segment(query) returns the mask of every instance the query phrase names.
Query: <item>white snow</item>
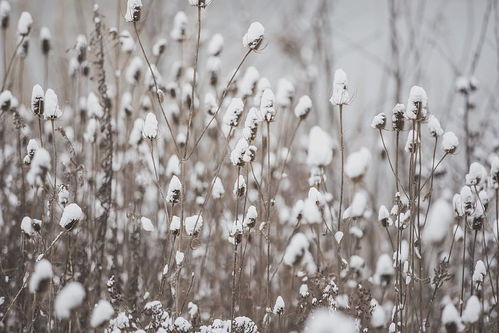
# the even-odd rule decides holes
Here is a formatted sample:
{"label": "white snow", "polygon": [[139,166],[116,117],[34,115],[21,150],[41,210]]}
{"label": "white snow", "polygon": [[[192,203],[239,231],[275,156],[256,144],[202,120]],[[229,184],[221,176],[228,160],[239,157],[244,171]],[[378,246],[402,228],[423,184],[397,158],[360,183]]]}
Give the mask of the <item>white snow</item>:
{"label": "white snow", "polygon": [[106,300],[100,300],[93,309],[90,322],[92,327],[95,328],[99,327],[111,319],[114,313],[114,310],[111,304]]}
{"label": "white snow", "polygon": [[[121,45],[121,50],[122,52],[130,54],[135,48],[135,42],[133,38],[128,30],[122,30],[119,36],[119,41]],[[155,50],[153,46],[153,54]],[[153,45],[156,46],[156,44]]]}
{"label": "white snow", "polygon": [[136,22],[140,20],[140,13],[142,9],[142,1],[140,0],[128,0],[127,3],[127,8],[126,12],[125,17],[126,22]]}
{"label": "white snow", "polygon": [[280,296],[278,296],[275,302],[275,304],[273,308],[273,313],[279,315],[283,313],[285,308],[285,304],[283,298]]}
{"label": "white snow", "polygon": [[337,311],[330,310],[325,308],[320,308],[311,312],[306,321],[303,333],[358,333],[357,327],[354,319],[349,316]]}
{"label": "white snow", "polygon": [[145,217],[141,217],[141,225],[142,229],[149,232],[154,231],[154,227],[152,222],[149,218]]}
{"label": "white snow", "polygon": [[486,268],[484,263],[482,260],[478,260],[476,263],[472,278],[473,282],[476,283],[483,283],[486,273]]}
{"label": "white snow", "polygon": [[435,137],[439,137],[443,135],[444,131],[441,126],[439,121],[433,114],[429,116],[428,123],[428,128],[430,132],[431,136]]}
{"label": "white snow", "polygon": [[71,203],[65,207],[59,223],[60,226],[64,228],[68,229],[72,227],[74,223],[78,222],[83,219],[84,215],[83,212],[79,206],[75,203]]}
{"label": "white snow", "polygon": [[219,56],[223,49],[224,41],[224,39],[222,35],[218,33],[217,33],[212,36],[208,45],[208,54],[211,56]]}
{"label": "white snow", "polygon": [[184,40],[186,36],[187,23],[188,23],[186,14],[182,11],[178,11],[174,18],[173,27],[173,28],[170,34],[171,38],[174,40],[179,42]]}
{"label": "white snow", "polygon": [[166,200],[171,203],[178,203],[182,192],[182,185],[179,178],[175,175],[173,175],[170,181],[168,189],[166,196]]}
{"label": "white snow", "polygon": [[333,90],[332,96],[329,101],[334,105],[342,105],[349,104],[350,98],[349,92],[347,86],[347,74],[341,69],[336,70],[334,75]]}
{"label": "white snow", "polygon": [[47,170],[49,170],[51,165],[51,160],[50,155],[46,149],[39,147],[35,152],[33,158],[31,162],[31,166],[26,176],[29,184],[36,185],[42,185],[46,175]]}
{"label": "white snow", "polygon": [[102,118],[104,114],[104,112],[103,108],[100,103],[99,99],[95,93],[91,92],[90,92],[87,99],[87,108],[90,117]]}
{"label": "white snow", "polygon": [[481,303],[477,296],[473,294],[467,301],[462,316],[462,320],[466,323],[471,323],[469,324],[475,323],[479,320],[481,312]]}
{"label": "white snow", "polygon": [[243,176],[241,175],[239,175],[239,176],[234,183],[233,189],[233,193],[234,197],[241,197],[245,194],[247,186],[246,187],[246,182]]}
{"label": "white snow", "polygon": [[150,112],[148,112],[143,125],[142,134],[143,138],[149,139],[151,140],[156,139],[156,138],[158,134],[158,122],[156,117],[154,113]]}
{"label": "white snow", "polygon": [[192,216],[186,217],[184,222],[184,226],[186,233],[190,236],[194,236],[198,235],[202,228],[203,224],[203,220],[202,216],[198,215],[194,215]]}
{"label": "white snow", "polygon": [[45,119],[50,120],[55,120],[61,117],[62,115],[62,111],[59,106],[58,99],[57,95],[56,94],[51,88],[47,89],[45,94],[44,109],[44,115]]}
{"label": "white snow", "polygon": [[471,186],[476,186],[481,184],[481,183],[486,181],[487,176],[487,172],[484,166],[481,164],[477,162],[473,162],[470,166],[470,168],[468,173],[465,177],[465,181],[466,185]]}
{"label": "white snow", "polygon": [[294,111],[295,116],[298,118],[303,119],[307,117],[307,116],[310,112],[312,108],[312,101],[310,97],[306,95],[300,97]]}
{"label": "white snow", "polygon": [[294,235],[286,249],[283,259],[284,263],[289,266],[294,266],[302,264],[305,265],[307,272],[313,274],[316,270],[316,266],[313,260],[313,258],[308,249],[309,247],[309,242],[307,238],[303,233],[299,232]]}
{"label": "white snow", "polygon": [[35,234],[35,230],[33,229],[32,222],[33,222],[31,218],[27,216],[26,216],[22,219],[21,224],[21,229],[24,234],[29,237],[33,237]]}
{"label": "white snow", "polygon": [[31,100],[31,105],[32,111],[35,115],[39,115],[39,116],[43,115],[44,109],[44,93],[43,89],[39,84],[35,84],[33,87],[32,91]]}
{"label": "white snow", "polygon": [[181,221],[179,217],[177,216],[173,216],[172,219],[170,226],[170,230],[172,233],[177,234],[180,232],[181,225]]}
{"label": "white snow", "polygon": [[29,284],[29,291],[32,293],[40,292],[43,287],[43,284],[50,282],[53,276],[53,272],[51,263],[47,259],[43,259],[35,263],[34,271],[31,276]]}
{"label": "white snow", "polygon": [[86,294],[84,289],[82,285],[78,282],[68,282],[56,296],[54,305],[55,313],[58,318],[65,319],[69,318],[71,311],[81,305],[84,299]]}
{"label": "white snow", "polygon": [[386,114],[382,112],[382,113],[377,114],[373,119],[371,123],[371,127],[375,129],[384,129],[386,125]]}
{"label": "white snow", "polygon": [[442,241],[443,242],[449,231],[453,222],[453,210],[451,205],[444,199],[439,199],[431,206],[426,226],[425,226],[422,237],[424,242],[435,245],[439,245]]}
{"label": "white snow", "polygon": [[363,147],[358,151],[350,154],[347,159],[345,166],[345,173],[350,179],[357,180],[364,176],[367,171],[369,165],[371,161],[371,155],[369,151],[366,147]]}
{"label": "white snow", "polygon": [[212,195],[214,199],[218,199],[222,198],[225,192],[222,181],[221,180],[219,177],[216,177],[212,188]]}
{"label": "white snow", "polygon": [[324,167],[330,164],[333,156],[333,143],[331,138],[328,133],[327,133],[317,126],[314,126],[310,131],[308,148],[307,163],[309,166]]}
{"label": "white snow", "polygon": [[282,107],[290,107],[294,96],[295,90],[294,86],[292,82],[284,78],[280,78],[277,85],[276,100],[277,104]]}
{"label": "white snow", "polygon": [[17,33],[21,36],[26,36],[30,33],[33,21],[31,14],[29,12],[23,11],[25,12],[22,12],[18,21],[17,29]]}
{"label": "white snow", "polygon": [[248,48],[252,50],[255,50],[259,48],[262,41],[264,37],[264,29],[263,25],[259,22],[253,22],[249,27],[245,35],[243,36],[242,40],[243,46]]}
{"label": "white snow", "polygon": [[274,94],[270,88],[266,88],[263,92],[260,103],[260,110],[261,118],[266,121],[270,122],[274,121],[276,115],[276,111],[274,105],[274,103],[275,99]]}
{"label": "white snow", "polygon": [[379,329],[383,327],[386,323],[386,315],[384,310],[382,306],[374,299],[373,298],[370,305],[374,308],[373,309],[370,322],[372,327]]}
{"label": "white snow", "polygon": [[125,76],[127,82],[132,85],[136,84],[140,79],[142,69],[144,65],[142,58],[138,56],[135,56],[130,62],[126,69]]}
{"label": "white snow", "polygon": [[444,133],[442,141],[442,148],[446,153],[453,154],[456,150],[458,148],[459,142],[457,137],[454,133],[449,131]]}
{"label": "white snow", "polygon": [[457,310],[453,304],[449,302],[444,308],[442,312],[442,323],[447,326],[448,325],[452,324],[456,326],[457,330],[460,331],[463,329],[463,325],[459,314]]}
{"label": "white snow", "polygon": [[[427,95],[425,91],[422,87],[417,86],[413,86],[410,91],[408,100],[406,108],[405,117],[408,119],[413,120],[418,118],[422,118],[422,119],[426,118],[427,109]],[[420,108],[418,116],[418,104]]]}
{"label": "white snow", "polygon": [[227,126],[236,127],[238,126],[240,118],[244,109],[244,103],[242,99],[238,98],[232,98],[226,111],[223,118],[223,123],[227,125]]}

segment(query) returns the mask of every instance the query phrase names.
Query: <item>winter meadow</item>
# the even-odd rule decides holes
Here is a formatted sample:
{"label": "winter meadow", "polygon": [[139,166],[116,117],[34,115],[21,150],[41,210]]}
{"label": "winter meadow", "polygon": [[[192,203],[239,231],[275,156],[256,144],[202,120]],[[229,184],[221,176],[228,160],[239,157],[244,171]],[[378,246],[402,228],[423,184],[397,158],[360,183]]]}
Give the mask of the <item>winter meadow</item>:
{"label": "winter meadow", "polygon": [[499,332],[499,5],[496,0],[374,1],[110,0],[91,1],[69,0],[1,0],[0,7],[0,332],[191,332],[212,333],[303,332],[307,333],[422,332]]}

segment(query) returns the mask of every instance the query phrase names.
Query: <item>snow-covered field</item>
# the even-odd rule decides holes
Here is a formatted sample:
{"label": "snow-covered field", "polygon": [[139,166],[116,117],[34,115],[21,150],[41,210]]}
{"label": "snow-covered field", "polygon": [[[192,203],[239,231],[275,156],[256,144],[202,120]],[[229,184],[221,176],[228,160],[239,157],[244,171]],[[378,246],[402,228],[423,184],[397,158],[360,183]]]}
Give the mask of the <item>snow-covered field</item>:
{"label": "snow-covered field", "polygon": [[499,102],[499,6],[496,0],[465,1],[233,0],[99,0],[96,5],[82,0],[0,1],[0,266],[0,332],[188,332],[217,333],[296,332],[319,333],[404,332],[499,332]]}

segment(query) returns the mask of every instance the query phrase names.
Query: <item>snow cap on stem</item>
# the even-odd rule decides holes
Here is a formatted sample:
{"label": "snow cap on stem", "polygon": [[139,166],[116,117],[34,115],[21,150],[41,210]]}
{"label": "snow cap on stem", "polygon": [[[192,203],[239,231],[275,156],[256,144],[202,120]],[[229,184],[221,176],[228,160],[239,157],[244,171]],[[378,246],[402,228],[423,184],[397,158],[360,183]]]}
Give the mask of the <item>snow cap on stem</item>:
{"label": "snow cap on stem", "polygon": [[422,120],[426,119],[427,113],[427,96],[425,90],[421,87],[417,86],[413,86],[410,91],[405,113],[405,118],[412,120]]}
{"label": "snow cap on stem", "polygon": [[320,167],[324,167],[330,164],[332,159],[333,153],[333,143],[331,137],[324,131],[318,126],[314,126],[310,131],[309,140],[307,160],[307,164],[310,166]]}
{"label": "snow cap on stem", "polygon": [[125,16],[126,23],[127,22],[138,22],[140,19],[143,5],[141,0],[128,0],[127,3],[127,10]]}
{"label": "snow cap on stem", "polygon": [[381,130],[385,129],[386,123],[386,116],[384,112],[377,114],[373,119],[371,123],[371,126],[372,128]]}
{"label": "snow cap on stem", "polygon": [[50,31],[47,27],[46,28],[45,26],[41,28],[40,33],[40,37],[42,54],[44,54],[46,56],[50,52],[51,48],[51,41],[52,39]]}
{"label": "snow cap on stem", "polygon": [[261,97],[260,108],[260,112],[262,119],[268,122],[270,122],[274,121],[276,115],[276,111],[274,105],[275,98],[273,93],[271,89],[269,88],[268,88],[263,91],[263,93]]}
{"label": "snow cap on stem", "polygon": [[308,115],[310,112],[312,108],[312,101],[309,96],[305,95],[300,97],[294,111],[295,116],[300,119],[305,119]]}
{"label": "snow cap on stem", "polygon": [[75,203],[73,203],[68,205],[64,208],[63,213],[60,220],[59,225],[67,230],[70,230],[73,226],[84,218],[84,216],[83,212],[79,206]]}
{"label": "snow cap on stem", "polygon": [[82,285],[78,282],[68,282],[56,296],[54,305],[55,311],[56,316],[61,319],[67,319],[70,317],[71,311],[78,307],[82,304],[86,294],[84,289]]}
{"label": "snow cap on stem", "polygon": [[46,290],[53,276],[52,266],[50,262],[46,259],[42,259],[35,264],[35,267],[29,283],[29,291],[32,293],[42,292]]}
{"label": "snow cap on stem", "polygon": [[29,12],[23,11],[25,12],[22,12],[18,21],[17,30],[18,35],[22,37],[24,37],[28,36],[31,30],[32,25],[33,21],[31,14]]}
{"label": "snow cap on stem", "polygon": [[154,113],[150,112],[146,115],[146,117],[142,130],[142,134],[143,138],[152,140],[157,138],[158,132],[158,122],[156,117]]}
{"label": "snow cap on stem", "polygon": [[449,131],[444,133],[442,143],[442,149],[443,149],[445,153],[454,154],[457,149],[459,142],[457,137],[454,133]]}
{"label": "snow cap on stem", "polygon": [[44,113],[44,93],[43,89],[39,84],[35,84],[33,87],[32,91],[31,102],[31,108],[33,113],[38,116],[42,116]]}
{"label": "snow cap on stem", "polygon": [[97,328],[102,326],[108,321],[111,319],[114,313],[114,310],[111,304],[106,300],[100,300],[95,306],[92,312],[90,323],[93,328]]}
{"label": "snow cap on stem", "polygon": [[245,35],[244,35],[242,40],[243,46],[248,48],[251,50],[257,50],[259,49],[264,38],[264,29],[263,25],[259,22],[253,22],[249,27]]}
{"label": "snow cap on stem", "polygon": [[47,89],[45,93],[44,110],[44,118],[47,120],[56,120],[62,116],[62,111],[59,106],[58,102],[58,98],[56,94],[51,88]]}
{"label": "snow cap on stem", "polygon": [[166,195],[166,199],[168,202],[173,204],[178,203],[182,194],[182,185],[179,179],[176,175],[173,175],[169,184],[168,191]]}
{"label": "snow cap on stem", "polygon": [[349,92],[347,86],[347,74],[341,69],[336,70],[334,75],[333,90],[332,96],[329,101],[334,105],[346,105],[350,103],[350,97]]}
{"label": "snow cap on stem", "polygon": [[435,137],[436,138],[442,136],[444,133],[439,121],[432,113],[429,117],[428,122],[428,128],[430,132],[431,136]]}

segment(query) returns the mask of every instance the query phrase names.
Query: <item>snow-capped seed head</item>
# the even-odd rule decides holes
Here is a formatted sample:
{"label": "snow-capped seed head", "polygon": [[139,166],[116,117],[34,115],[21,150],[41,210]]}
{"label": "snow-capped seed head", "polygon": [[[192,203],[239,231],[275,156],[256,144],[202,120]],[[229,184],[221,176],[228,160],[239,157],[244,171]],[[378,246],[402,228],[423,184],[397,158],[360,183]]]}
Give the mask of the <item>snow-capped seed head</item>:
{"label": "snow-capped seed head", "polygon": [[[118,37],[121,47],[121,51],[126,54],[130,54],[134,51],[135,47],[135,42],[132,36],[128,30],[122,30]],[[153,54],[155,50],[153,46]]]}
{"label": "snow-capped seed head", "polygon": [[243,225],[240,220],[236,220],[230,225],[229,230],[229,242],[235,245],[237,245],[242,242],[243,229]]}
{"label": "snow-capped seed head", "polygon": [[257,210],[255,206],[251,205],[248,209],[246,213],[246,218],[244,222],[245,227],[251,228],[255,226],[257,217],[258,217]]}
{"label": "snow-capped seed head", "polygon": [[33,219],[27,216],[26,216],[22,219],[21,224],[21,230],[25,236],[26,236],[29,238],[33,237],[35,234],[35,230],[33,227]]}
{"label": "snow-capped seed head", "polygon": [[470,187],[468,186],[463,186],[460,193],[461,200],[463,209],[465,214],[470,215],[473,213],[474,209],[474,198]]}
{"label": "snow-capped seed head", "polygon": [[378,212],[378,221],[381,223],[383,227],[386,227],[392,224],[391,217],[390,219],[390,214],[387,208],[383,205],[381,205]]}
{"label": "snow-capped seed head", "polygon": [[164,53],[166,49],[167,44],[167,40],[163,38],[159,39],[154,43],[152,50],[153,50],[153,55],[156,57],[158,57]]}
{"label": "snow-capped seed head", "polygon": [[50,168],[51,164],[51,160],[50,155],[46,149],[40,147],[36,150],[32,160],[31,161],[31,165],[29,170],[26,176],[29,184],[34,185],[41,185],[45,184],[47,173]]}
{"label": "snow-capped seed head", "polygon": [[244,109],[244,102],[239,98],[232,98],[230,103],[224,115],[223,122],[227,125],[231,127],[237,127]]}
{"label": "snow-capped seed head", "polygon": [[417,86],[413,86],[410,91],[405,113],[405,118],[412,120],[422,120],[426,119],[427,111],[427,96],[425,90],[421,87]]}
{"label": "snow-capped seed head", "polygon": [[454,219],[452,206],[444,199],[439,199],[432,205],[428,215],[428,219],[422,235],[422,239],[426,244],[439,245],[444,241],[452,225]]}
{"label": "snow-capped seed head", "polygon": [[44,92],[42,88],[39,84],[37,84],[33,87],[31,99],[31,104],[32,112],[36,115],[38,116],[42,116],[44,112]]}
{"label": "snow-capped seed head", "polygon": [[347,85],[347,74],[341,69],[336,70],[334,75],[333,90],[332,96],[329,101],[334,105],[345,105],[349,104],[351,100],[350,97]]}
{"label": "snow-capped seed head", "polygon": [[171,180],[169,184],[168,191],[166,196],[166,200],[170,203],[174,204],[178,203],[181,197],[182,193],[182,185],[178,177],[174,175],[173,175]]}
{"label": "snow-capped seed head", "polygon": [[243,99],[248,97],[254,94],[257,83],[260,77],[260,75],[258,71],[255,67],[251,66],[249,66],[246,70],[242,78],[239,82],[238,85],[238,90],[240,94]]}
{"label": "snow-capped seed head", "polygon": [[106,300],[100,300],[98,304],[97,303],[92,311],[92,313],[90,323],[93,328],[97,328],[102,326],[111,319],[114,313],[114,310],[111,304]]}
{"label": "snow-capped seed head", "polygon": [[40,37],[42,54],[46,55],[50,52],[51,48],[51,39],[52,39],[50,31],[47,27],[42,27],[40,31]]}
{"label": "snow-capped seed head", "polygon": [[189,321],[182,317],[177,317],[174,322],[173,325],[175,329],[175,332],[184,333],[190,332],[192,328],[192,324]]}
{"label": "snow-capped seed head", "polygon": [[104,110],[97,95],[93,92],[90,92],[87,99],[87,111],[89,112],[89,116],[92,118],[102,118],[104,114]]}
{"label": "snow-capped seed head", "polygon": [[305,95],[300,97],[294,111],[295,116],[300,119],[305,119],[308,115],[310,112],[312,108],[312,101],[309,96]]}
{"label": "snow-capped seed head", "polygon": [[208,45],[208,55],[218,57],[221,53],[223,51],[224,39],[222,35],[217,33],[212,36]]}
{"label": "snow-capped seed head", "polygon": [[286,249],[283,259],[284,263],[289,266],[295,266],[300,264],[305,255],[305,253],[309,251],[309,242],[304,233],[298,232],[292,237],[290,242]]}
{"label": "snow-capped seed head", "polygon": [[185,218],[184,225],[185,230],[187,235],[191,236],[195,236],[199,235],[203,225],[203,219],[201,215],[194,215],[189,217]]}
{"label": "snow-capped seed head", "polygon": [[264,38],[264,29],[263,25],[259,22],[253,22],[249,27],[245,35],[244,35],[242,40],[243,46],[248,48],[251,50],[258,50],[260,47]]}
{"label": "snow-capped seed head", "polygon": [[51,263],[47,259],[43,259],[35,263],[34,271],[31,276],[29,284],[29,291],[32,293],[38,293],[43,292],[47,290],[53,276],[53,272]]}
{"label": "snow-capped seed head", "polygon": [[76,38],[76,43],[75,47],[76,53],[76,59],[79,64],[81,64],[87,60],[87,46],[88,48],[87,37],[84,36],[86,35],[78,35]]}
{"label": "snow-capped seed head", "polygon": [[396,104],[392,110],[392,126],[393,130],[398,131],[402,131],[404,128],[405,119],[404,115],[405,105],[403,104]]}
{"label": "snow-capped seed head", "polygon": [[80,306],[83,302],[86,294],[84,289],[82,285],[78,282],[68,282],[56,296],[54,305],[55,311],[56,316],[61,319],[66,319],[70,317],[71,311],[75,309]]}
{"label": "snow-capped seed head", "polygon": [[212,195],[214,199],[218,199],[222,198],[225,192],[224,187],[220,178],[218,177],[216,177],[212,188]]}
{"label": "snow-capped seed head", "polygon": [[157,138],[158,132],[158,122],[156,117],[154,113],[150,112],[147,115],[143,125],[142,134],[143,138],[152,140]]}
{"label": "snow-capped seed head", "polygon": [[240,198],[243,197],[246,192],[247,186],[246,188],[246,183],[244,177],[241,175],[240,174],[237,180],[235,181],[233,189],[233,194],[236,198]]}
{"label": "snow-capped seed head", "polygon": [[442,136],[444,132],[442,128],[438,119],[437,119],[433,114],[429,116],[428,123],[428,128],[430,132],[431,136],[436,137],[434,138]]}
{"label": "snow-capped seed head", "polygon": [[211,116],[215,115],[218,106],[216,100],[215,96],[211,93],[209,92],[207,93],[206,94],[204,100],[204,108],[207,113]]}
{"label": "snow-capped seed head", "polygon": [[487,172],[484,166],[481,164],[477,162],[473,162],[470,166],[470,168],[468,173],[465,177],[465,181],[466,185],[471,186],[477,186],[481,184],[486,181],[487,176]]}
{"label": "snow-capped seed head", "polygon": [[373,119],[371,123],[371,127],[375,129],[383,130],[385,128],[386,124],[386,117],[385,113],[378,113]]}
{"label": "snow-capped seed head", "polygon": [[331,137],[324,131],[318,126],[314,126],[311,130],[309,136],[309,141],[307,159],[307,164],[310,166],[320,167],[324,167],[330,164],[332,160],[333,148],[333,142]]}
{"label": "snow-capped seed head", "polygon": [[285,304],[283,298],[280,296],[278,296],[275,302],[274,308],[273,309],[273,313],[277,315],[280,315],[284,312],[285,308]]}
{"label": "snow-capped seed head", "polygon": [[486,268],[484,263],[482,260],[478,260],[475,266],[472,278],[474,283],[480,284],[483,283],[485,277],[487,272],[486,273]]}
{"label": "snow-capped seed head", "polygon": [[46,120],[56,120],[62,116],[62,111],[59,106],[57,94],[50,88],[46,90],[45,94],[44,107],[44,111],[43,115]]}
{"label": "snow-capped seed head", "polygon": [[258,124],[260,121],[260,119],[257,108],[252,107],[248,112],[245,122],[243,130],[243,136],[248,142],[252,142],[256,137],[257,132],[258,128]]}
{"label": "snow-capped seed head", "polygon": [[294,86],[292,82],[284,78],[280,78],[278,82],[277,88],[276,99],[277,104],[282,107],[290,107],[293,101],[295,90]]}
{"label": "snow-capped seed head", "polygon": [[455,307],[450,301],[444,308],[442,312],[442,323],[448,333],[463,331],[461,330],[464,328],[459,313]]}
{"label": "snow-capped seed head", "polygon": [[75,203],[73,203],[68,205],[64,208],[63,213],[60,220],[59,225],[67,230],[69,230],[73,228],[76,224],[84,218],[84,216],[83,212],[79,206]]}
{"label": "snow-capped seed head", "polygon": [[389,284],[395,272],[393,265],[392,258],[387,254],[382,254],[378,259],[376,266],[376,271],[375,275],[379,278],[379,281],[382,286],[385,286]]}
{"label": "snow-capped seed head", "polygon": [[482,310],[481,302],[480,301],[476,295],[472,295],[467,301],[462,316],[463,323],[464,322],[468,324],[473,324],[477,322],[480,318]]}
{"label": "snow-capped seed head", "polygon": [[182,42],[186,37],[187,21],[188,23],[186,14],[182,11],[178,11],[174,18],[173,27],[173,29],[170,35],[172,39],[178,42]]}
{"label": "snow-capped seed head", "polygon": [[38,142],[34,139],[30,139],[27,146],[27,153],[30,158],[33,158],[37,149],[39,148]]}
{"label": "snow-capped seed head", "polygon": [[240,138],[235,147],[232,151],[230,155],[230,158],[233,165],[241,167],[245,164],[244,157],[245,153],[249,146],[247,140],[243,138]]}
{"label": "snow-capped seed head", "polygon": [[127,22],[137,22],[139,21],[141,17],[142,7],[142,1],[140,0],[128,0],[127,3],[127,10],[125,16],[126,23]]}
{"label": "snow-capped seed head", "polygon": [[454,133],[449,131],[444,133],[442,141],[442,149],[443,149],[445,153],[452,154],[456,151],[459,144],[459,142],[457,137]]}
{"label": "snow-capped seed head", "polygon": [[132,85],[136,85],[139,82],[142,75],[142,71],[143,63],[142,59],[140,57],[136,56],[130,62],[130,63],[127,68],[125,73],[125,77],[127,82]]}
{"label": "snow-capped seed head", "polygon": [[263,119],[268,122],[272,122],[274,119],[276,115],[276,111],[274,105],[275,98],[273,93],[271,89],[268,88],[263,91],[262,97],[261,95],[260,109],[260,113]]}
{"label": "snow-capped seed head", "polygon": [[368,149],[363,147],[358,151],[353,153],[348,156],[345,166],[345,173],[348,177],[354,181],[360,181],[366,173],[368,169],[371,159],[371,155]]}
{"label": "snow-capped seed head", "polygon": [[303,333],[316,333],[320,332],[329,333],[357,333],[358,331],[357,325],[355,320],[349,316],[341,312],[324,308],[320,308],[311,312],[308,317],[305,324],[305,328]]}
{"label": "snow-capped seed head", "polygon": [[178,236],[180,233],[181,225],[181,221],[179,217],[177,216],[173,216],[172,219],[170,226],[170,231],[174,236]]}
{"label": "snow-capped seed head", "polygon": [[189,4],[192,6],[203,8],[205,8],[213,1],[211,0],[189,0]]}
{"label": "snow-capped seed head", "polygon": [[28,36],[31,30],[32,25],[33,21],[32,17],[30,13],[25,11],[21,13],[18,23],[17,30],[18,36],[19,34],[22,38]]}
{"label": "snow-capped seed head", "polygon": [[7,29],[9,25],[9,21],[11,9],[11,7],[8,1],[4,0],[2,0],[0,3],[0,23],[1,27],[3,30]]}
{"label": "snow-capped seed head", "polygon": [[5,90],[0,93],[0,109],[3,111],[8,111],[12,105],[14,100],[14,95],[13,97],[10,91],[11,90]]}
{"label": "snow-capped seed head", "polygon": [[148,232],[150,232],[154,231],[154,226],[152,222],[149,218],[143,216],[140,220],[140,224],[142,229]]}

